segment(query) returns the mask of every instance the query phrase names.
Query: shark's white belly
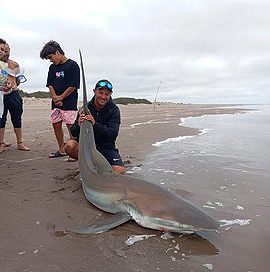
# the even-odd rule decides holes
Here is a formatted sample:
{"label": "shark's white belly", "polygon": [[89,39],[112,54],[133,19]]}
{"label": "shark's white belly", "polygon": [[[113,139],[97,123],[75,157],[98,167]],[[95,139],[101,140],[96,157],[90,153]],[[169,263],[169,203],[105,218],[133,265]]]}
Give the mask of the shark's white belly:
{"label": "shark's white belly", "polygon": [[123,212],[119,200],[121,197],[120,195],[103,192],[98,192],[88,188],[82,183],[82,187],[86,198],[90,202],[97,207],[107,212],[112,213]]}

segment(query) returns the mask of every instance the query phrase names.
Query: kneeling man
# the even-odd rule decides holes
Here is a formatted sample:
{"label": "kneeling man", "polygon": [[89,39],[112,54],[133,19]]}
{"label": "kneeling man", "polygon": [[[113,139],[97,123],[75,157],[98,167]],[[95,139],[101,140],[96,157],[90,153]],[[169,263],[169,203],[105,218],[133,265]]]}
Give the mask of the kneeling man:
{"label": "kneeling man", "polygon": [[80,126],[84,120],[88,120],[92,122],[93,126],[95,141],[97,150],[105,157],[112,166],[112,169],[118,173],[123,174],[124,172],[124,168],[123,163],[118,150],[115,145],[115,142],[118,135],[120,123],[120,111],[117,105],[113,101],[111,97],[113,87],[111,83],[107,80],[101,80],[96,83],[94,90],[94,95],[91,101],[88,102],[88,108],[92,114],[86,115],[80,110],[75,121],[70,130],[71,134],[74,138],[74,140],[70,140],[66,142],[65,146],[65,150],[68,155],[72,158],[76,160],[78,159],[79,140]]}

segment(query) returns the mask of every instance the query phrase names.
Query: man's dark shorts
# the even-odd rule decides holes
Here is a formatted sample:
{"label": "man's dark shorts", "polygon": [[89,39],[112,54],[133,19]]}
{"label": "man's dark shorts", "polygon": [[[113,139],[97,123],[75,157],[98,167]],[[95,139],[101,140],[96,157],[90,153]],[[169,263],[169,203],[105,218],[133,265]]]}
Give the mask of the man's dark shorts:
{"label": "man's dark shorts", "polygon": [[107,160],[110,164],[111,165],[116,165],[123,166],[123,163],[119,153],[118,149],[101,149],[103,150],[98,150]]}

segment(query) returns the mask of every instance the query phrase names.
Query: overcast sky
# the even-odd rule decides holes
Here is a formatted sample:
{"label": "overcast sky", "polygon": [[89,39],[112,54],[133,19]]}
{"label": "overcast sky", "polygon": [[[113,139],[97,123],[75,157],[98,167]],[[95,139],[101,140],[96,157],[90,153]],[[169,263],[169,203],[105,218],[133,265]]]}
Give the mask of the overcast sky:
{"label": "overcast sky", "polygon": [[0,0],[0,18],[1,28],[0,37],[5,39],[11,47],[11,57],[23,67],[28,81],[20,86],[26,92],[41,91],[49,91],[45,88],[48,69],[50,62],[39,58],[39,54],[44,44],[52,39],[60,43],[67,57],[79,62],[78,48],[82,50],[88,88],[91,93],[97,79],[108,78],[114,85],[113,97],[127,97],[146,98],[153,102],[161,80],[157,101],[193,103],[270,103],[270,0],[264,0],[160,0],[112,0],[64,1],[60,0],[32,1],[12,1]]}

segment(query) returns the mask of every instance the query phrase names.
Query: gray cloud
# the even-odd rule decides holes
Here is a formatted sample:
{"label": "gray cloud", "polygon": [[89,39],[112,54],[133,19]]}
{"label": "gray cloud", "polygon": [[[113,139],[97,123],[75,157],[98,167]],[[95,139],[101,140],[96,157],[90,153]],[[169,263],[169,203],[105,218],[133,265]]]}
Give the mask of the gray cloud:
{"label": "gray cloud", "polygon": [[1,34],[9,43],[12,49],[11,56],[23,66],[28,80],[22,87],[26,91],[46,90],[45,85],[49,62],[39,59],[39,53],[44,43],[51,39],[57,40],[62,46],[67,56],[78,61],[78,49],[82,49],[87,75],[87,83],[90,91],[99,78],[111,79],[115,87],[114,97],[129,96],[148,99],[153,101],[160,81],[162,81],[158,100],[180,102],[239,103],[270,102],[269,94],[270,78],[269,28],[270,18],[268,12],[270,5],[267,1],[213,1],[207,0],[179,1],[175,0],[163,1],[144,0],[136,1],[131,0],[125,1],[118,0],[94,2],[86,2],[78,0],[75,6],[59,1],[53,9],[49,9],[53,2],[47,2],[48,7],[38,7],[39,3],[27,1],[25,12],[16,12],[6,4],[1,7],[3,14],[1,18]]}

